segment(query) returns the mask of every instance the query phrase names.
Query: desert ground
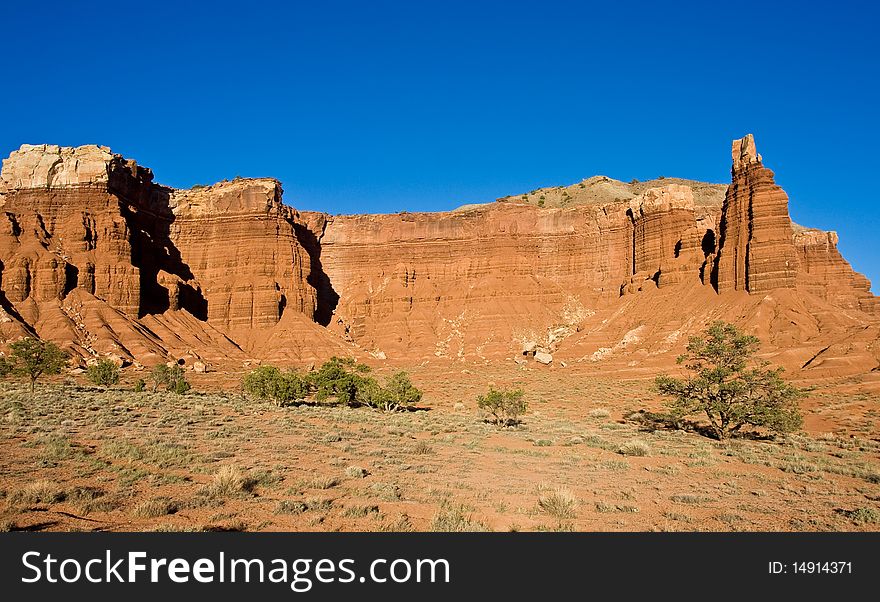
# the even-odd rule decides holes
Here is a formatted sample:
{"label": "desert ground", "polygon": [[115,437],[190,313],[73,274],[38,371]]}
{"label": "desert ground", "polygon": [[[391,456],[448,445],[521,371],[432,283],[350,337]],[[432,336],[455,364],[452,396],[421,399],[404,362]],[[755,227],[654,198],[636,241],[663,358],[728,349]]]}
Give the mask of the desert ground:
{"label": "desert ground", "polygon": [[[662,403],[651,378],[636,372],[605,373],[585,367],[530,367],[507,362],[423,364],[408,370],[425,395],[415,411],[386,413],[370,409],[306,404],[281,407],[243,395],[238,373],[192,374],[193,390],[187,394],[132,392],[138,373],[125,369],[119,386],[96,387],[69,376],[43,380],[32,398],[26,384],[8,380],[0,384],[0,529],[39,531],[477,531],[863,531],[880,529],[880,374],[795,383],[811,390],[802,405],[806,421],[802,432],[786,437],[743,437],[722,443],[690,430],[672,430],[649,419]],[[490,385],[524,388],[529,408],[518,427],[500,427],[486,421],[474,401]],[[391,368],[378,367],[377,375],[390,374]]]}

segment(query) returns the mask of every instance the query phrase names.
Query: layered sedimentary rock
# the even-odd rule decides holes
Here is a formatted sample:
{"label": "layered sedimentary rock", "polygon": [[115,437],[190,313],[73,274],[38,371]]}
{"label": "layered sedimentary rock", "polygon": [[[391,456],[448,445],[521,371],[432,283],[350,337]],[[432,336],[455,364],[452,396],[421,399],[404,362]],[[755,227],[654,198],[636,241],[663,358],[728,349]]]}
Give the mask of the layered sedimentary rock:
{"label": "layered sedimentary rock", "polygon": [[[65,343],[82,356],[106,354],[146,362],[179,356],[203,363],[241,362],[253,357],[294,364],[346,353],[402,362],[442,359],[468,360],[511,357],[529,340],[564,361],[607,362],[618,357],[639,363],[667,353],[708,320],[723,317],[742,323],[777,348],[789,365],[837,367],[848,352],[834,341],[873,331],[880,308],[867,280],[852,270],[837,250],[836,234],[792,226],[786,198],[748,136],[733,143],[732,181],[722,199],[722,186],[675,179],[624,183],[600,175],[567,188],[546,189],[445,213],[334,216],[317,212],[299,212],[283,203],[281,184],[275,179],[238,179],[189,190],[174,190],[154,183],[152,172],[101,147],[24,146],[4,161],[0,184],[0,205],[4,212],[0,236],[0,332],[5,340],[35,334]],[[869,370],[876,352],[867,340],[849,365]]]}
{"label": "layered sedimentary rock", "polygon": [[880,313],[880,299],[871,293],[871,284],[865,276],[854,271],[837,249],[838,237],[837,232],[812,229],[797,228],[793,236],[793,244],[797,253],[798,261],[797,283],[799,287],[842,308],[856,309],[871,313]]}
{"label": "layered sedimentary rock", "polygon": [[[227,335],[240,332],[242,339],[278,324],[286,309],[309,322],[315,317],[315,290],[308,282],[311,259],[296,235],[295,211],[281,203],[281,188],[276,180],[236,180],[201,189],[179,192],[153,183],[151,171],[95,145],[75,148],[25,145],[4,161],[0,185],[0,204],[4,212],[0,241],[0,306],[6,319],[1,326],[6,337],[35,333],[69,343],[81,354],[112,353],[129,359],[180,354],[199,357],[201,353],[216,359],[245,354]],[[156,331],[169,333],[165,340],[154,335]],[[187,326],[180,331],[169,323]],[[173,317],[181,312],[189,317]]]}
{"label": "layered sedimentary rock", "polygon": [[700,277],[700,269],[707,255],[702,246],[708,231],[703,224],[699,224],[696,218],[692,188],[675,184],[664,187],[649,188],[637,199],[631,202],[630,209],[633,232],[633,254],[632,283],[636,286],[640,281],[651,280],[659,287],[665,286]]}
{"label": "layered sedimentary rock", "polygon": [[544,210],[528,206],[494,204],[464,211],[436,214],[337,216],[326,219],[320,239],[322,267],[339,299],[330,327],[363,347],[398,357],[408,353],[418,356],[451,357],[497,355],[517,336],[535,338],[528,330],[559,320],[559,313],[571,298],[592,304],[619,297],[620,283],[631,274],[631,227],[626,206]]}
{"label": "layered sedimentary rock", "polygon": [[60,299],[75,288],[80,287],[126,312],[137,314],[140,307],[140,275],[138,267],[132,263],[131,231],[123,209],[124,204],[144,202],[150,194],[152,172],[112,154],[106,147],[91,146],[68,148],[48,145],[24,146],[4,160],[0,180],[0,192],[5,217],[0,235],[0,258],[2,262],[3,291],[7,299],[21,309],[23,316],[32,317],[40,303]]}
{"label": "layered sedimentary rock", "polygon": [[292,311],[313,320],[316,308],[316,291],[309,283],[310,259],[295,230],[297,213],[283,204],[281,184],[275,179],[239,179],[198,189],[173,192],[170,199],[173,220],[170,225],[169,237],[180,251],[181,260],[193,276],[193,281],[177,280],[170,283],[175,308],[180,305],[179,296],[196,289],[203,300],[202,317],[219,329],[231,333],[273,327],[285,311]]}
{"label": "layered sedimentary rock", "polygon": [[733,162],[731,183],[725,197],[719,235],[720,241],[715,267],[715,280],[718,291],[739,290],[760,293],[779,288],[792,288],[796,285],[797,260],[792,238],[792,225],[788,210],[788,195],[775,183],[773,172],[763,166],[761,155],[757,153],[754,137],[750,134],[742,139],[734,141],[732,147]]}
{"label": "layered sedimentary rock", "polygon": [[511,340],[551,338],[554,329],[572,329],[591,309],[617,300],[621,294],[690,280],[698,283],[705,254],[700,244],[705,233],[697,226],[691,189],[678,185],[648,189],[634,201],[550,209],[515,203],[497,203],[448,213],[336,216],[320,221],[321,262],[339,299],[331,327],[361,345],[398,356],[405,353],[451,357],[494,355],[508,348]]}

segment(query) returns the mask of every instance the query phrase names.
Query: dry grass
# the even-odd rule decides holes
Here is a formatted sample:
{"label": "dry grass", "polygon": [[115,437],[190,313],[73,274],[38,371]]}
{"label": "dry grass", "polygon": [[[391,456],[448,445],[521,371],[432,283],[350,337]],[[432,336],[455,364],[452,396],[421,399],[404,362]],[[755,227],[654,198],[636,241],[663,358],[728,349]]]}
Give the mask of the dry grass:
{"label": "dry grass", "polygon": [[57,482],[46,480],[38,480],[25,486],[21,489],[12,493],[9,497],[9,501],[15,505],[24,505],[28,506],[44,504],[54,504],[65,500],[67,493]]}
{"label": "dry grass", "polygon": [[177,505],[169,499],[163,498],[154,498],[143,501],[137,504],[132,511],[133,516],[139,518],[153,518],[165,516],[172,514],[178,510]]}
{"label": "dry grass", "polygon": [[549,490],[541,487],[537,504],[540,511],[558,520],[571,519],[576,517],[576,511],[578,504],[578,500],[568,489],[562,488],[556,488]]}
{"label": "dry grass", "polygon": [[473,515],[467,506],[444,502],[431,521],[428,530],[435,532],[480,532],[489,530],[486,525],[473,519]]}
{"label": "dry grass", "polygon": [[619,454],[627,456],[637,456],[637,457],[650,455],[651,448],[649,444],[640,440],[631,440],[620,446],[617,450]]}
{"label": "dry grass", "polygon": [[[608,421],[610,416],[631,416],[650,395],[649,382],[578,376],[573,371],[508,371],[489,366],[484,374],[432,368],[418,379],[435,384],[424,400],[432,411],[385,414],[362,409],[313,406],[278,407],[246,400],[236,394],[172,395],[44,385],[33,399],[21,386],[0,383],[0,527],[5,529],[284,530],[468,531],[605,530],[874,530],[880,511],[880,454],[872,414],[856,417],[833,433],[802,434],[768,441],[740,439],[721,444],[689,431],[653,430],[644,421]],[[533,409],[518,428],[498,429],[481,421],[473,401],[489,381],[529,390]],[[855,394],[827,398],[828,407],[873,407]],[[824,419],[838,415],[820,407]]]}

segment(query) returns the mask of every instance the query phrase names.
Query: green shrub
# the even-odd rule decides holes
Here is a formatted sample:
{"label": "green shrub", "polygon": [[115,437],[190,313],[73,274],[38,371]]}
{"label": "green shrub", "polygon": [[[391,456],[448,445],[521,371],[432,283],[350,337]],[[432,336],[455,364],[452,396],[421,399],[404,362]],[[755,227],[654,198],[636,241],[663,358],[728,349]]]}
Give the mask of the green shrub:
{"label": "green shrub", "polygon": [[144,392],[146,388],[146,384],[145,380],[141,378],[136,381],[133,388],[134,392]]}
{"label": "green shrub", "polygon": [[245,392],[256,398],[270,400],[281,406],[298,399],[304,399],[313,394],[317,402],[331,400],[335,403],[349,405],[364,405],[387,411],[393,411],[410,406],[421,400],[422,392],[414,386],[406,372],[399,372],[390,377],[383,386],[376,379],[369,376],[370,366],[357,363],[355,359],[333,357],[322,365],[318,370],[303,376],[291,371],[283,371],[275,366],[265,365],[254,369],[243,378],[242,385]]}
{"label": "green shrub", "polygon": [[678,379],[663,375],[656,377],[655,384],[659,392],[674,398],[666,404],[674,421],[679,422],[685,417],[695,414],[705,414],[716,439],[725,440],[745,426],[763,427],[778,433],[792,432],[801,427],[803,421],[797,402],[805,392],[788,384],[782,378],[783,368],[767,369],[767,362],[755,362],[753,358],[761,344],[758,338],[741,332],[732,324],[716,320],[703,335],[691,337],[685,353],[677,360],[695,375],[686,379]]}
{"label": "green shrub", "polygon": [[159,364],[154,367],[149,376],[149,380],[152,386],[151,389],[155,393],[160,385],[167,385],[169,378],[169,367],[165,364]]}
{"label": "green shrub", "polygon": [[86,374],[88,380],[94,384],[104,386],[116,384],[119,380],[120,372],[116,364],[111,361],[106,359],[102,359],[96,364],[88,366]]}
{"label": "green shrub", "polygon": [[527,409],[527,402],[523,399],[524,393],[521,389],[511,390],[497,390],[490,386],[488,393],[477,398],[477,404],[479,408],[489,413],[493,418],[492,422],[499,425],[514,425],[519,422],[519,418]]}
{"label": "green shrub", "polygon": [[191,386],[186,379],[181,377],[181,378],[173,380],[168,386],[168,390],[176,394],[181,395],[187,393],[191,388]]}
{"label": "green shrub", "polygon": [[386,388],[389,392],[394,403],[398,406],[408,406],[419,402],[422,398],[422,391],[413,385],[407,372],[402,371],[393,375],[386,384]]}
{"label": "green shrub", "polygon": [[420,401],[422,397],[422,391],[413,385],[408,374],[402,371],[395,374],[388,379],[384,387],[380,385],[372,378],[362,377],[356,393],[356,399],[359,403],[385,411],[394,411],[412,406]]}
{"label": "green shrub", "polygon": [[180,365],[176,364],[169,365],[165,364],[156,365],[150,375],[150,381],[152,384],[152,391],[155,393],[160,385],[164,385],[168,391],[180,394],[186,393],[191,388],[190,384],[186,381],[184,369]]}
{"label": "green shrub", "polygon": [[265,365],[253,370],[244,377],[242,385],[244,390],[249,394],[259,399],[270,400],[278,406],[282,406],[295,400],[307,397],[309,393],[309,386],[305,379],[292,371],[284,372],[275,366]]}
{"label": "green shrub", "polygon": [[358,400],[358,391],[361,390],[361,397],[365,399],[376,391],[367,392],[373,380],[363,376],[370,371],[369,366],[357,363],[355,359],[333,357],[322,365],[318,370],[308,375],[307,380],[309,385],[315,392],[315,398],[319,401],[325,401],[332,398],[339,404],[354,405]]}

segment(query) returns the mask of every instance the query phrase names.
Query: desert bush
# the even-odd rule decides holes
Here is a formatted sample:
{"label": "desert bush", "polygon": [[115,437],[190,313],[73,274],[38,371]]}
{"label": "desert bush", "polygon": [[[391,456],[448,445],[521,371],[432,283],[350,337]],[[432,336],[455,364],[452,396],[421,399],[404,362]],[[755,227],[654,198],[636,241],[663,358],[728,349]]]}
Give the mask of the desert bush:
{"label": "desert bush", "polygon": [[418,441],[413,448],[413,452],[418,455],[426,455],[435,454],[434,450],[431,446],[427,441]]}
{"label": "desert bush", "polygon": [[839,513],[853,521],[855,523],[861,525],[871,525],[880,523],[880,511],[870,507],[862,507],[854,510],[841,509],[836,511]]}
{"label": "desert bush", "polygon": [[350,518],[361,518],[372,514],[379,515],[379,505],[354,505],[345,508],[342,513],[342,516]]}
{"label": "desert bush", "polygon": [[177,364],[168,365],[166,364],[158,364],[152,371],[149,378],[152,385],[152,391],[155,393],[160,385],[164,385],[168,391],[180,394],[185,394],[191,388],[190,384],[186,381],[184,368]]}
{"label": "desert bush", "polygon": [[86,375],[89,381],[94,384],[103,386],[112,385],[118,383],[120,374],[118,366],[110,360],[102,359],[98,363],[87,367]]}
{"label": "desert bush", "polygon": [[390,409],[409,406],[419,402],[422,397],[422,391],[413,385],[407,372],[402,371],[393,375],[388,381],[385,386],[390,395],[392,406]]}
{"label": "desert bush", "polygon": [[330,489],[339,485],[340,481],[337,477],[331,476],[325,476],[321,477],[317,477],[312,480],[311,484],[312,488],[324,490]]}
{"label": "desert bush", "polygon": [[363,397],[366,390],[372,387],[371,380],[365,376],[370,370],[369,366],[357,363],[355,359],[333,357],[322,365],[318,370],[308,375],[306,380],[308,384],[315,392],[315,398],[319,401],[325,401],[332,398],[339,404],[353,405],[357,402],[358,390]]}
{"label": "desert bush", "polygon": [[242,384],[244,390],[251,395],[260,399],[271,400],[275,405],[282,406],[295,400],[307,397],[309,393],[309,386],[305,379],[293,371],[285,372],[274,366],[266,365],[257,368],[245,375]]}
{"label": "desert bush", "polygon": [[385,411],[394,411],[412,406],[422,399],[422,392],[412,384],[409,375],[402,371],[395,374],[388,379],[384,387],[380,385],[372,378],[362,376],[356,392],[356,399],[359,403]]}
{"label": "desert bush", "polygon": [[379,384],[376,380],[370,377],[361,377],[360,383],[357,386],[355,393],[355,399],[364,405],[374,408],[389,411],[394,408],[390,392]]}
{"label": "desert bush", "polygon": [[146,388],[146,382],[144,379],[140,378],[135,383],[133,388],[134,392],[144,392]]}
{"label": "desert bush", "polygon": [[354,465],[347,467],[345,471],[345,475],[351,478],[363,478],[367,476],[367,472],[364,468]]}
{"label": "desert bush", "polygon": [[275,513],[278,514],[301,514],[305,512],[309,509],[305,502],[297,500],[281,500],[276,504]]}
{"label": "desert bush", "polygon": [[30,392],[33,394],[37,380],[45,374],[51,375],[59,374],[66,364],[68,357],[66,353],[52,342],[26,337],[10,344],[10,357],[0,362],[0,375],[5,376],[10,374],[28,377],[30,384]]}
{"label": "desert bush", "polygon": [[490,387],[487,394],[477,397],[477,406],[491,415],[495,424],[502,425],[514,425],[519,422],[519,418],[527,409],[527,402],[523,399],[524,393],[521,389],[511,390],[497,390]]}
{"label": "desert bush", "polygon": [[159,364],[154,367],[149,376],[149,380],[152,386],[151,389],[155,393],[160,385],[165,385],[168,383],[169,375],[169,367],[165,364]]}
{"label": "desert bush", "polygon": [[185,378],[181,377],[182,378],[175,379],[168,385],[168,390],[179,395],[185,394],[191,389],[191,385]]}
{"label": "desert bush", "polygon": [[655,379],[656,388],[663,394],[673,398],[666,404],[673,419],[677,421],[694,414],[704,414],[708,420],[716,439],[725,440],[745,426],[763,427],[778,433],[794,432],[803,424],[797,402],[805,392],[785,382],[782,377],[783,368],[768,369],[767,362],[758,362],[753,359],[760,345],[758,338],[741,332],[732,324],[716,320],[703,335],[691,337],[685,353],[677,360],[695,375],[686,379],[676,379],[664,374]]}

